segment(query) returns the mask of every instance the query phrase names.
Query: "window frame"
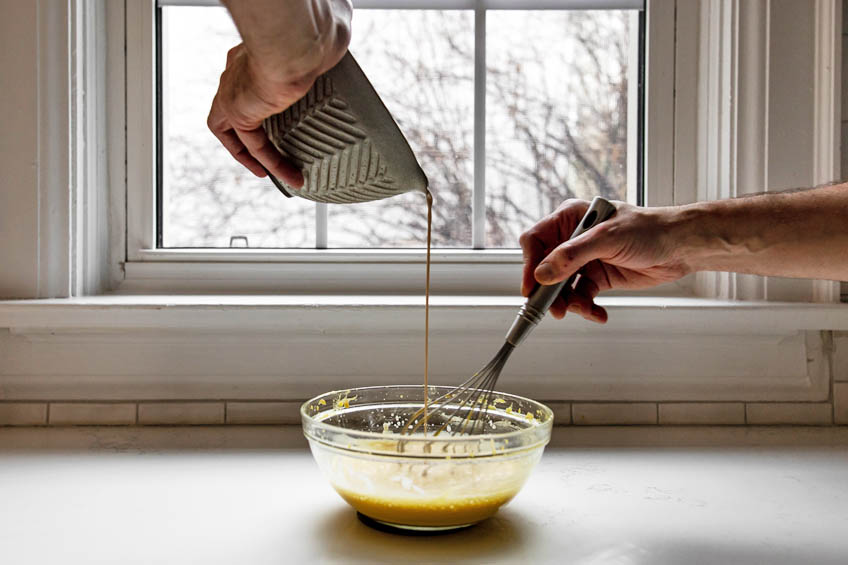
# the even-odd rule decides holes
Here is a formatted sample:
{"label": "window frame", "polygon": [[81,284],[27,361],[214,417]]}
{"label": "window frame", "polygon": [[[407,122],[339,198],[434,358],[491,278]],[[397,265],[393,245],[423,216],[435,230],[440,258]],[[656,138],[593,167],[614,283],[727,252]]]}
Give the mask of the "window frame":
{"label": "window frame", "polygon": [[[172,5],[220,5],[216,0],[146,0],[127,3],[127,76],[127,127],[126,244],[125,279],[119,289],[135,292],[157,289],[165,291],[183,267],[184,291],[191,288],[192,271],[205,273],[204,279],[195,279],[197,286],[220,292],[236,292],[240,290],[301,292],[318,290],[325,292],[410,294],[421,292],[422,276],[408,265],[423,265],[424,249],[326,249],[326,205],[316,205],[316,249],[210,249],[161,248],[157,246],[158,197],[156,135],[157,127],[156,50],[156,8]],[[474,113],[474,191],[471,248],[433,250],[433,292],[514,295],[523,257],[518,249],[484,249],[485,233],[485,65],[486,11],[498,9],[639,8],[642,0],[521,0],[366,0],[355,3],[357,9],[458,9],[475,11]],[[309,285],[271,275],[276,264],[279,272],[299,272],[322,261],[334,265],[336,271],[325,279],[310,278]],[[664,111],[653,111],[647,118],[655,138],[671,138],[671,122]],[[691,295],[693,287],[690,279],[646,292],[650,295]],[[267,284],[256,284],[257,268],[244,268],[249,263],[268,265]],[[631,79],[630,118],[634,120],[638,103],[638,83]],[[636,157],[628,157],[628,186],[635,186],[638,169]],[[646,199],[650,202],[671,204],[670,194],[658,194]],[[665,61],[673,60],[673,44],[665,46]],[[672,88],[657,83],[654,88],[669,88],[666,98],[671,100]],[[636,190],[629,192],[628,201],[637,203]],[[366,283],[364,274],[381,283]],[[650,173],[661,174],[652,169],[644,171],[647,179]],[[646,154],[650,143],[646,138],[643,144]],[[638,51],[640,47],[635,41],[631,48]],[[631,69],[634,79],[639,69]],[[351,280],[364,281],[351,286]]]}
{"label": "window frame", "polygon": [[[645,0],[644,89],[644,166],[645,206],[663,206],[737,196],[777,188],[791,182],[782,171],[768,172],[782,161],[798,162],[804,185],[821,184],[839,178],[840,125],[841,3],[820,1],[813,8],[796,6],[773,13],[768,5],[744,3],[682,2],[675,0]],[[173,281],[182,280],[181,293],[190,291],[193,284],[198,292],[288,292],[416,294],[422,292],[421,274],[402,275],[399,264],[424,264],[424,250],[405,250],[402,263],[381,250],[265,250],[248,253],[217,249],[182,251],[155,248],[155,131],[154,34],[155,0],[125,3],[125,66],[112,74],[126,76],[125,138],[109,140],[119,147],[125,142],[126,184],[112,183],[113,233],[123,227],[122,280],[113,281],[112,291],[167,293]],[[792,140],[772,139],[768,115],[749,108],[768,108],[772,97],[787,99],[798,95],[798,87],[781,83],[767,72],[748,72],[759,63],[783,64],[773,57],[769,26],[790,26],[795,16],[810,20],[795,43],[813,45],[814,93],[787,110],[793,115],[814,114],[811,136],[812,157],[792,157]],[[782,301],[839,302],[839,284],[832,281],[794,280],[723,273],[699,273],[667,286],[626,294]],[[440,249],[434,258],[434,293],[514,295],[521,267],[521,253]],[[399,0],[409,7],[487,7],[492,9],[511,6],[515,0]],[[332,255],[334,269],[325,277],[298,283],[287,278],[287,273],[303,271]],[[532,0],[521,8],[563,6],[561,0]],[[782,158],[752,149],[758,141],[771,149],[776,147]],[[356,6],[381,7],[388,0],[365,0]],[[269,271],[259,282],[247,264]],[[588,6],[590,0],[565,0],[576,6]],[[386,281],[382,288],[372,283],[350,283],[354,281]],[[213,0],[188,0],[197,4],[217,3]],[[745,99],[746,105],[735,105],[736,98]],[[278,278],[273,276],[274,265],[280,267]],[[617,0],[599,0],[607,6]],[[205,279],[191,274],[203,271]]]}
{"label": "window frame", "polygon": [[[273,280],[295,279],[287,265],[258,255],[247,261],[126,261],[127,184],[143,167],[128,135],[145,125],[126,110],[152,93],[128,89],[139,66],[125,46],[139,37],[140,2],[71,2],[58,11],[47,5],[15,4],[32,18],[15,19],[17,37],[34,36],[26,57],[6,68],[13,83],[27,85],[37,103],[17,109],[38,124],[37,137],[27,128],[9,131],[19,151],[0,156],[0,161],[12,171],[21,163],[37,163],[32,175],[16,177],[5,193],[13,195],[0,210],[15,268],[0,272],[0,287],[10,296],[40,299],[0,301],[0,384],[5,400],[188,400],[231,399],[293,401],[352,383],[419,381],[419,366],[409,362],[421,353],[423,297],[355,296],[337,264],[321,263],[344,296],[291,296]],[[672,68],[648,73],[648,87],[672,83],[676,97],[663,88],[667,129],[653,128],[647,135],[660,137],[673,155],[650,154],[645,167],[649,179],[672,178],[673,184],[662,187],[673,199],[726,197],[796,181],[780,177],[750,181],[733,164],[740,161],[766,174],[777,159],[819,184],[839,177],[841,2],[789,3],[772,12],[770,3],[648,0],[656,19],[648,18],[647,52],[674,44]],[[751,295],[737,277],[706,273],[720,290],[701,289],[696,296],[721,298],[601,297],[611,316],[604,327],[571,317],[561,324],[547,318],[509,364],[516,392],[546,401],[783,401],[832,403],[832,380],[840,375],[846,326],[845,305],[808,303],[813,299],[833,302],[830,281],[793,281],[796,304],[740,300],[745,296],[776,300],[780,294],[758,294],[771,280],[756,281]],[[456,383],[457,377],[479,368],[512,320],[522,300],[512,291],[508,297],[434,296],[431,346],[438,356],[433,375]],[[773,138],[760,103],[728,108],[742,90],[746,100],[762,100],[770,87],[775,102],[801,100],[790,116],[813,114],[812,128],[798,133],[815,140],[809,153],[799,151],[798,139]],[[786,57],[768,49],[776,40],[815,51],[805,54],[814,68],[814,86],[749,71],[757,62],[740,57],[754,53],[780,68]],[[207,273],[191,273],[187,268],[220,269],[221,286],[203,296],[174,296],[200,293]],[[741,131],[762,136],[775,155],[749,152],[750,144],[736,143]],[[273,289],[265,296],[224,296],[258,289]],[[408,265],[420,286],[420,263]],[[225,269],[245,267],[229,280]],[[378,271],[359,269],[373,281]],[[655,21],[671,28],[650,30]],[[146,291],[149,296],[115,296]],[[307,261],[294,264],[307,272]]]}

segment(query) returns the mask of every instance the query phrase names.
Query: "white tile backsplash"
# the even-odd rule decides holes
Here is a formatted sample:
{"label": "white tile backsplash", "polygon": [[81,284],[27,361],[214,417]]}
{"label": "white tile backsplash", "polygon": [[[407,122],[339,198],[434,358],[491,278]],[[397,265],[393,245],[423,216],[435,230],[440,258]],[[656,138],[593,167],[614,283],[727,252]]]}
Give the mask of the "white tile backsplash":
{"label": "white tile backsplash", "polygon": [[227,424],[300,424],[301,420],[299,410],[302,403],[298,402],[279,401],[281,402],[227,402],[226,419]]}
{"label": "white tile backsplash", "polygon": [[659,403],[659,424],[664,425],[745,425],[745,405],[741,403],[732,403]]}
{"label": "white tile backsplash", "polygon": [[[836,382],[833,387],[833,403],[787,402],[770,403],[712,402],[664,402],[660,403],[638,402],[603,403],[595,402],[544,401],[554,412],[555,425],[685,425],[844,425],[848,424],[848,382]],[[145,402],[141,403],[63,402],[45,403],[21,402],[0,402],[0,426],[79,425],[132,425],[136,423],[143,425],[215,425],[222,424],[247,425],[299,425],[301,401],[211,401],[207,402]]]}
{"label": "white tile backsplash", "polygon": [[570,402],[552,401],[542,402],[553,411],[554,417],[554,426],[564,426],[572,424],[572,416],[571,412],[572,408]]}
{"label": "white tile backsplash", "polygon": [[0,426],[42,426],[47,424],[47,403],[0,403]]}
{"label": "white tile backsplash", "polygon": [[178,402],[158,403],[152,402],[150,403],[140,403],[138,409],[138,424],[143,425],[212,425],[225,423],[225,406],[223,402]]}
{"label": "white tile backsplash", "polygon": [[572,408],[572,417],[574,425],[644,425],[657,423],[657,403],[573,403]]}
{"label": "white tile backsplash", "polygon": [[829,403],[748,403],[746,407],[746,417],[748,425],[828,425],[832,423],[833,405]]}
{"label": "white tile backsplash", "polygon": [[49,424],[58,426],[69,425],[131,425],[135,423],[136,417],[136,405],[132,403],[51,403],[49,407]]}
{"label": "white tile backsplash", "polygon": [[834,383],[834,423],[841,425],[848,425],[848,383]]}

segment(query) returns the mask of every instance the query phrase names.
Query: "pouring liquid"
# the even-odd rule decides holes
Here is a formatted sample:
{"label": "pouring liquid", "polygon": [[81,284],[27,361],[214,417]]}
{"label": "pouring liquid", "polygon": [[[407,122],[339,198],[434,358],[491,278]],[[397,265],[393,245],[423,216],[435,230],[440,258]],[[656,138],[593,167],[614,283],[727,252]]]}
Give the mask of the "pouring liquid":
{"label": "pouring liquid", "polygon": [[429,352],[429,306],[430,284],[431,250],[431,239],[432,217],[433,198],[432,194],[428,189],[426,193],[427,209],[427,237],[426,260],[425,297],[425,325],[424,348],[424,403],[423,426],[424,433],[426,436],[427,429],[428,407],[429,402],[428,395]]}

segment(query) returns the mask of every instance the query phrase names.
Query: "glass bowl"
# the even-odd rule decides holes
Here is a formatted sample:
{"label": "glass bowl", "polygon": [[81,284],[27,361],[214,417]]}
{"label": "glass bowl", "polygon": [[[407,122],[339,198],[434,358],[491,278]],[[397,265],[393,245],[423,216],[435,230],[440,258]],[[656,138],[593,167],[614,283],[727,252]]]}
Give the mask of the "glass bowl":
{"label": "glass bowl", "polygon": [[[437,416],[428,417],[426,434],[420,431],[411,436],[399,434],[407,420],[423,406],[423,386],[398,386],[356,388],[325,393],[304,403],[301,409],[303,429],[313,455],[323,473],[338,493],[363,516],[380,525],[409,530],[438,531],[466,527],[490,517],[516,495],[539,460],[551,434],[553,414],[549,408],[538,402],[510,394],[494,393],[489,400],[482,432],[474,435],[434,434],[444,424],[455,424],[462,416],[462,410],[451,423]],[[431,399],[449,392],[452,387],[430,386],[427,391]]]}

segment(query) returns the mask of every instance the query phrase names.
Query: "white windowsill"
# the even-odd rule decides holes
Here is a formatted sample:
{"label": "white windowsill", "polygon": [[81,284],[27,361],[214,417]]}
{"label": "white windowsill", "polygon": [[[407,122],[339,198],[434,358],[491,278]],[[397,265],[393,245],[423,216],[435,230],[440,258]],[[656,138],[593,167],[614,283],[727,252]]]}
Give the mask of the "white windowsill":
{"label": "white windowsill", "polygon": [[[424,321],[422,296],[293,295],[110,295],[70,299],[0,301],[0,399],[88,398],[153,399],[303,399],[323,390],[344,388],[352,382],[376,384],[420,382]],[[600,326],[573,315],[560,322],[548,316],[511,358],[504,389],[536,398],[603,401],[780,401],[825,402],[829,399],[831,338],[820,330],[848,330],[848,305],[726,301],[673,297],[608,296],[598,301],[609,310],[610,322]],[[451,382],[478,369],[500,344],[522,301],[518,296],[432,296],[430,349],[433,382]]]}
{"label": "white windowsill", "polygon": [[[321,262],[386,263],[409,262],[423,264],[426,256],[426,248],[378,249],[344,248],[318,250],[314,249],[232,248],[157,248],[140,250],[138,254],[140,262],[308,262],[312,263]],[[492,249],[438,248],[431,251],[432,263],[522,263],[522,256],[520,249],[509,248],[501,249]]]}
{"label": "white windowsill", "polygon": [[[322,332],[334,327],[346,331],[357,329],[379,333],[404,329],[418,329],[423,302],[422,296],[366,295],[104,295],[67,299],[13,300],[0,301],[0,327],[12,329],[132,328],[219,329],[316,329]],[[609,322],[604,325],[592,324],[574,316],[561,323],[546,319],[542,326],[557,333],[661,329],[713,334],[733,331],[754,333],[793,330],[848,330],[848,304],[826,304],[724,301],[688,297],[610,296],[598,300],[609,311]],[[520,297],[488,296],[432,296],[431,322],[435,331],[458,328],[468,331],[507,330],[500,322],[511,319],[523,301]]]}

